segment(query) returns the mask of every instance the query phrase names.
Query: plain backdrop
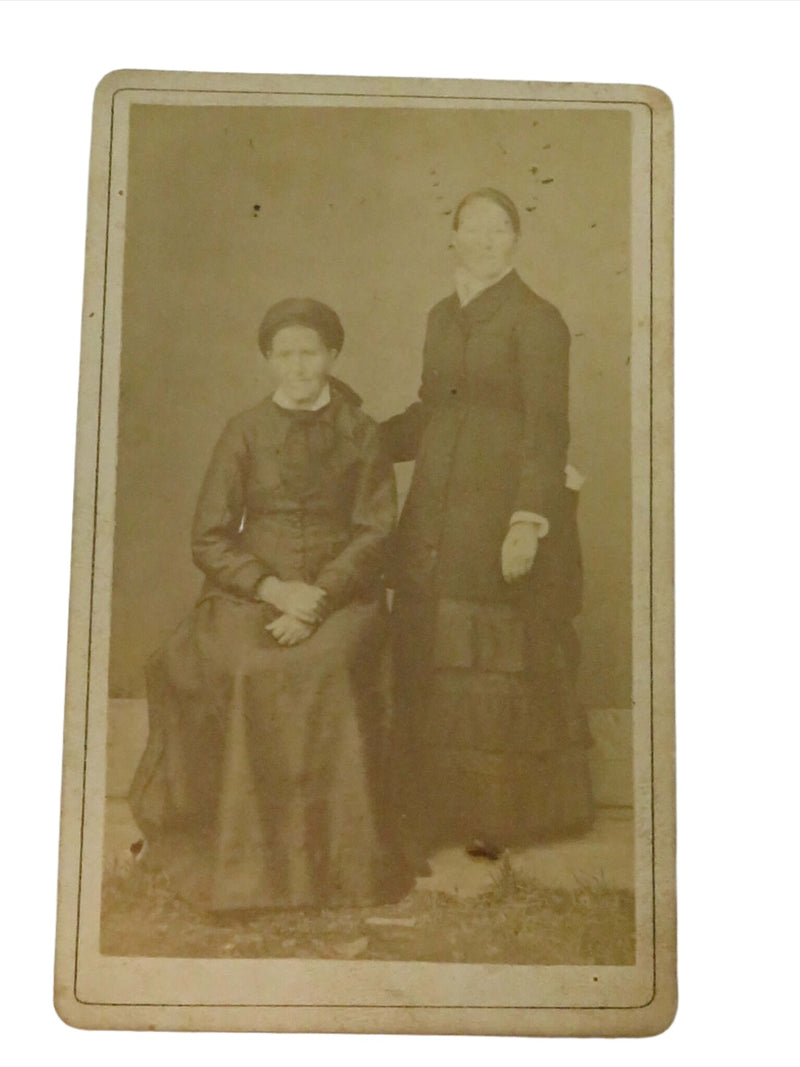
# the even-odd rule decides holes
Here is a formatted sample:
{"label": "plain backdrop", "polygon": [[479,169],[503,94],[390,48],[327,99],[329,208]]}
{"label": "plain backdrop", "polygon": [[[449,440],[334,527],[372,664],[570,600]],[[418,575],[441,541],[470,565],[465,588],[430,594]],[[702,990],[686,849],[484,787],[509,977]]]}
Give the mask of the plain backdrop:
{"label": "plain backdrop", "polygon": [[[124,192],[125,240],[110,681],[113,697],[143,697],[145,660],[177,626],[197,597],[202,576],[191,563],[189,532],[195,501],[212,448],[227,419],[259,401],[270,389],[269,371],[257,345],[257,328],[268,305],[289,295],[311,295],[336,308],[347,334],[335,372],[360,393],[367,413],[380,420],[404,409],[417,398],[426,315],[431,306],[453,290],[451,241],[453,209],[468,190],[497,185],[514,198],[524,222],[515,265],[528,284],[559,308],[571,331],[571,461],[586,477],[579,508],[585,576],[584,608],[578,623],[582,640],[581,695],[589,707],[631,708],[630,197],[631,113],[608,108],[511,110],[308,107],[137,106],[131,109],[128,174]],[[398,467],[399,490],[404,491],[411,471]]]}
{"label": "plain backdrop", "polygon": [[[796,613],[798,593],[794,472],[797,460],[797,329],[796,69],[797,5],[790,3],[331,3],[58,3],[0,6],[0,37],[3,114],[2,223],[4,366],[3,412],[4,709],[4,1047],[25,1060],[92,1064],[215,1063],[225,1056],[398,1063],[458,1056],[463,1061],[623,1064],[748,1060],[791,1062],[795,1011],[797,759]],[[678,566],[679,1012],[667,1034],[647,1041],[554,1041],[532,1045],[523,1039],[335,1038],[320,1036],[89,1034],[67,1029],[56,1017],[51,1003],[63,690],[69,574],[72,475],[90,122],[93,87],[107,71],[122,67],[648,83],[669,92],[677,114],[677,554]]]}

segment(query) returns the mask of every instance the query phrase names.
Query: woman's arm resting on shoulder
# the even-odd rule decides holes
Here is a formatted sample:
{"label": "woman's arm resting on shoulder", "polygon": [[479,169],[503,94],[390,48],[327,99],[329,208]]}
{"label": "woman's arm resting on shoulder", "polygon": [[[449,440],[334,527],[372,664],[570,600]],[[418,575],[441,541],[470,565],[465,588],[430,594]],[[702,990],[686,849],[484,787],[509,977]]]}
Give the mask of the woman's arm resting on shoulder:
{"label": "woman's arm resting on shoulder", "polygon": [[419,392],[419,400],[411,405],[404,411],[381,423],[378,428],[381,443],[386,454],[393,463],[410,461],[416,458],[422,436],[429,420],[431,412],[429,402],[429,354],[430,315],[429,318],[423,352],[423,361],[422,380]]}
{"label": "woman's arm resting on shoulder", "polygon": [[428,419],[428,413],[422,401],[417,401],[404,411],[380,424],[379,433],[382,446],[392,462],[403,462],[412,460],[416,457],[421,437]]}
{"label": "woman's arm resting on shoulder", "polygon": [[317,578],[316,585],[327,591],[325,606],[329,611],[347,602],[361,590],[367,590],[380,575],[384,561],[385,544],[395,525],[397,509],[396,489],[392,465],[379,442],[377,428],[373,423],[365,428],[360,448],[359,466],[351,516],[351,539],[339,555],[323,568]]}

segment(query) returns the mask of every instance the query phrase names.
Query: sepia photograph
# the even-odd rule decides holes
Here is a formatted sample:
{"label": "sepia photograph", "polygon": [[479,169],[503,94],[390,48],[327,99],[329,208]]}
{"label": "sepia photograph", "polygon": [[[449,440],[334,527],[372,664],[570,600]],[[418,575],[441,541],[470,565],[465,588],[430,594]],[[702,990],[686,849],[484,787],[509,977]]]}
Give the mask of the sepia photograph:
{"label": "sepia photograph", "polygon": [[672,111],[664,93],[642,86],[123,72],[106,77],[95,96],[79,410],[55,1000],[66,1021],[91,1028],[323,1030],[437,1033],[651,1034],[667,1028],[675,1012],[672,480]]}

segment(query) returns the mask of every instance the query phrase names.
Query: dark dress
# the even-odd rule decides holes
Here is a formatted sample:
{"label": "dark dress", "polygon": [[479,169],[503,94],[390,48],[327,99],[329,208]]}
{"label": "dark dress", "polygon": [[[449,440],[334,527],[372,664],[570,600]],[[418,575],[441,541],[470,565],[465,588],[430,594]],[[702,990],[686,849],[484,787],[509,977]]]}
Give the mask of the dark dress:
{"label": "dark dress", "polygon": [[[148,863],[165,870],[176,892],[198,906],[210,909],[370,904],[400,898],[413,880],[399,863],[378,798],[382,786],[387,705],[382,665],[386,630],[385,595],[382,580],[385,541],[392,528],[396,510],[393,470],[380,451],[374,423],[358,409],[350,392],[334,384],[330,404],[319,412],[286,411],[269,399],[229,422],[214,452],[197,505],[192,534],[193,556],[207,578],[195,609],[147,665],[150,737],[131,790],[132,811],[148,842]],[[255,599],[257,586],[266,575],[316,584],[327,590],[327,617],[308,640],[294,647],[280,647],[264,627],[280,613]]]}
{"label": "dark dress", "polygon": [[[587,764],[588,728],[574,691],[578,652],[572,620],[581,608],[582,578],[576,514],[577,494],[565,487],[568,440],[568,331],[559,313],[511,272],[462,308],[455,293],[436,305],[429,315],[419,402],[381,426],[382,441],[394,461],[415,460],[414,475],[394,544],[392,568],[394,651],[398,732],[395,750],[405,752],[398,785],[401,807],[413,828],[411,835],[427,847],[479,837],[508,845],[583,830],[592,823],[592,803]],[[503,581],[500,552],[513,514],[520,511],[543,515],[550,522],[529,575],[511,585]]]}

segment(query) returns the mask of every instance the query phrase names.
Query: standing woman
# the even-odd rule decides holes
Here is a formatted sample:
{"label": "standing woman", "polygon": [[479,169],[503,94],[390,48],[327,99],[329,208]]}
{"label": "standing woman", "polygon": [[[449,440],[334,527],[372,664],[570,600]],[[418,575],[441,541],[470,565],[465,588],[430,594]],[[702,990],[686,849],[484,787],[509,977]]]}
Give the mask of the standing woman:
{"label": "standing woman", "polygon": [[384,721],[380,667],[386,620],[383,574],[385,542],[396,520],[393,468],[381,452],[375,425],[360,409],[356,394],[329,375],[345,334],[334,310],[311,299],[288,299],[270,308],[262,323],[258,339],[278,388],[255,406],[230,419],[216,446],[197,503],[192,532],[193,559],[206,578],[196,607],[148,664],[149,741],[132,785],[131,807],[148,843],[147,863],[165,872],[175,892],[200,908],[214,910],[375,904],[400,898],[414,881],[394,855],[377,802]]}
{"label": "standing woman", "polygon": [[565,485],[568,441],[569,332],[557,309],[533,292],[511,267],[521,228],[518,210],[504,193],[488,188],[468,194],[455,211],[453,245],[457,259],[456,291],[432,308],[428,319],[419,401],[381,426],[383,443],[394,461],[416,460],[414,475],[397,534],[393,565],[393,617],[401,807],[413,845],[427,854],[441,844],[462,843],[473,854],[496,858],[505,846],[586,830],[593,816],[587,761],[588,729],[574,695],[578,644],[571,624],[581,605],[581,566],[576,519],[577,494]]}

